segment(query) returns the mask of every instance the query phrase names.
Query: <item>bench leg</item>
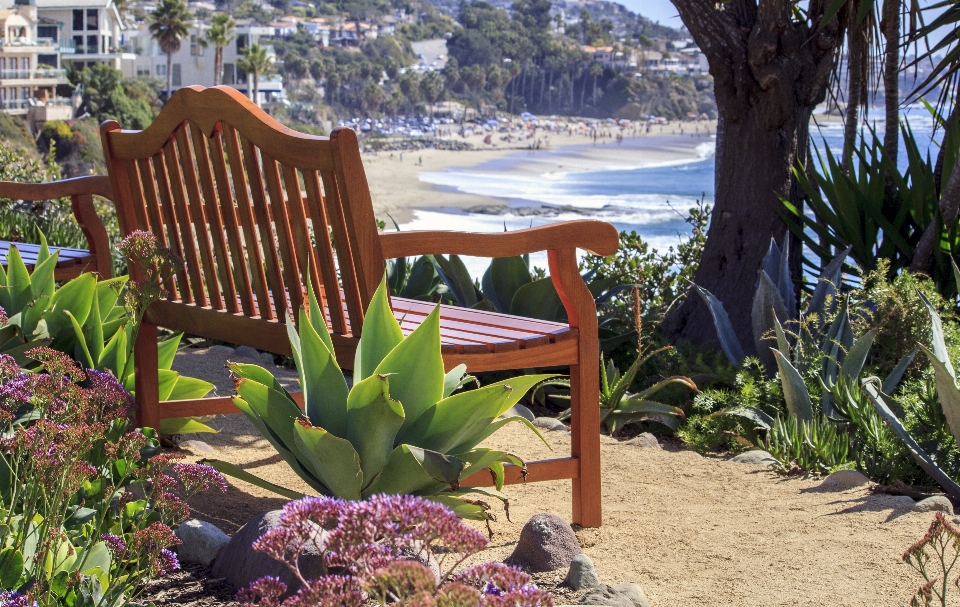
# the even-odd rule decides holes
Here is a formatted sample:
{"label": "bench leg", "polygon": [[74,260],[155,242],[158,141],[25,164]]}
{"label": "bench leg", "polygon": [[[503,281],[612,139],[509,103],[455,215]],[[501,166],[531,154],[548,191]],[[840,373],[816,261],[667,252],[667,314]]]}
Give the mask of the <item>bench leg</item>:
{"label": "bench leg", "polygon": [[144,321],[140,326],[134,347],[135,389],[135,397],[137,408],[137,422],[139,427],[150,427],[158,430],[160,421],[159,384],[158,373],[157,326]]}
{"label": "bench leg", "polygon": [[599,358],[598,347],[581,344],[580,353],[580,364],[570,367],[571,389],[571,442],[572,456],[579,458],[579,476],[573,480],[573,522],[584,527],[600,527],[602,522],[599,398]]}

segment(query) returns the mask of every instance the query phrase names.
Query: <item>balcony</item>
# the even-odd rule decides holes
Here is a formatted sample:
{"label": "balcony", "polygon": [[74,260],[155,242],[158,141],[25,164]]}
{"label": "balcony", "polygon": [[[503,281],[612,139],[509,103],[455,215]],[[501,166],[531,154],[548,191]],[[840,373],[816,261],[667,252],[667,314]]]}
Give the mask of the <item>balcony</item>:
{"label": "balcony", "polygon": [[34,51],[44,53],[53,53],[58,52],[62,54],[71,54],[75,52],[74,41],[65,39],[57,41],[50,38],[39,38],[35,40],[29,40],[25,38],[18,38],[13,40],[9,40],[0,39],[0,51],[6,50],[13,52],[21,51],[26,52]]}
{"label": "balcony", "polygon": [[66,83],[66,71],[62,69],[5,69],[0,71],[0,83],[7,85],[32,86],[53,86]]}

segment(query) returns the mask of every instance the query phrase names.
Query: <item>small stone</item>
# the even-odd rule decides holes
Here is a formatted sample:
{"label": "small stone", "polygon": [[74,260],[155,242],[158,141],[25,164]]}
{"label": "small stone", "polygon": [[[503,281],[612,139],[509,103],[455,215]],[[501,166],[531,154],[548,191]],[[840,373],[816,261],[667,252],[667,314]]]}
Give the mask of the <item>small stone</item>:
{"label": "small stone", "polygon": [[208,348],[207,352],[210,354],[226,356],[232,356],[235,352],[234,348],[228,346],[222,345],[213,345]]}
{"label": "small stone", "polygon": [[650,607],[649,602],[641,586],[634,583],[624,583],[614,585],[612,588],[633,602],[634,607]]}
{"label": "small stone", "polygon": [[521,404],[516,404],[504,413],[502,417],[507,417],[520,416],[532,422],[537,418],[530,409]]}
{"label": "small stone", "polygon": [[889,498],[894,508],[899,510],[908,509],[912,510],[915,504],[914,500],[908,496],[898,495],[900,496],[890,496]]}
{"label": "small stone", "polygon": [[931,496],[918,502],[913,506],[913,510],[917,512],[932,512],[939,511],[950,516],[954,514],[952,502],[945,496]]}
{"label": "small stone", "polygon": [[656,437],[651,433],[645,432],[625,442],[625,444],[642,448],[661,449],[661,447]]}
{"label": "small stone", "polygon": [[268,352],[261,352],[259,356],[260,365],[269,369],[275,367],[276,365],[273,354]]}
{"label": "small stone", "polygon": [[251,347],[247,346],[240,346],[236,348],[235,353],[236,356],[247,358],[252,360],[259,361],[260,353],[255,349]]}
{"label": "small stone", "polygon": [[560,421],[554,418],[548,417],[536,417],[533,421],[534,426],[549,431],[568,431],[567,427]]}
{"label": "small stone", "polygon": [[209,522],[192,519],[181,523],[175,531],[175,533],[182,543],[177,546],[177,552],[180,560],[187,563],[197,563],[208,567],[216,558],[220,552],[230,541],[230,537],[217,527]]}
{"label": "small stone", "polygon": [[603,584],[586,593],[580,600],[582,605],[599,605],[611,607],[634,607],[634,602],[629,598],[620,593],[613,587],[609,585]]}
{"label": "small stone", "polygon": [[192,454],[192,455],[201,456],[212,454],[216,451],[213,447],[205,442],[197,440],[186,440],[176,444],[179,448]]}
{"label": "small stone", "polygon": [[552,571],[568,567],[575,556],[583,552],[573,530],[565,520],[554,514],[542,513],[533,516],[523,527],[516,547],[506,562],[524,567],[535,572]]}
{"label": "small stone", "polygon": [[829,475],[821,482],[820,489],[828,491],[843,491],[870,484],[870,479],[858,471],[852,470],[840,470]]}
{"label": "small stone", "polygon": [[764,450],[752,450],[740,454],[732,458],[731,461],[735,463],[758,465],[764,465],[764,466],[777,463],[777,460],[768,452]]}
{"label": "small stone", "polygon": [[[591,559],[585,554],[579,554],[572,559],[564,584],[575,590],[580,590],[586,588],[595,588],[600,586],[600,581],[596,573],[594,565]],[[592,603],[595,604],[606,604],[604,603]]]}

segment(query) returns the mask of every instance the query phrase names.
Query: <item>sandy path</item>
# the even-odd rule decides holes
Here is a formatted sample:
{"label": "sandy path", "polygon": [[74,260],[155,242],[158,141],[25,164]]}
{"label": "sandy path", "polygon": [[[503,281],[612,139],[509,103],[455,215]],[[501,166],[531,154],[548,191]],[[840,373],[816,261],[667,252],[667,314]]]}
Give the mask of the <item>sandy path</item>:
{"label": "sandy path", "polygon": [[[905,604],[918,584],[910,569],[899,560],[903,551],[924,533],[933,515],[904,511],[895,498],[858,489],[840,493],[819,492],[817,480],[781,477],[760,467],[703,457],[688,451],[671,452],[636,448],[605,439],[602,444],[604,527],[578,531],[586,553],[594,560],[602,581],[641,583],[655,607],[828,605],[871,606]],[[244,466],[250,472],[293,490],[308,490],[242,416],[221,416],[212,422],[221,434],[199,436],[217,449],[214,457]],[[512,523],[500,513],[491,547],[481,555],[484,560],[504,558],[511,552],[524,522],[535,513],[549,511],[570,518],[569,482],[558,481],[509,487]],[[216,523],[230,533],[260,510],[280,507],[285,501],[241,481],[232,481],[229,495],[207,495],[194,503],[196,515]],[[556,457],[569,451],[569,435],[546,433],[552,452],[522,427],[510,425],[487,441],[486,446],[509,449],[528,460]],[[177,366],[185,369],[222,368],[223,360],[196,350],[178,355]]]}

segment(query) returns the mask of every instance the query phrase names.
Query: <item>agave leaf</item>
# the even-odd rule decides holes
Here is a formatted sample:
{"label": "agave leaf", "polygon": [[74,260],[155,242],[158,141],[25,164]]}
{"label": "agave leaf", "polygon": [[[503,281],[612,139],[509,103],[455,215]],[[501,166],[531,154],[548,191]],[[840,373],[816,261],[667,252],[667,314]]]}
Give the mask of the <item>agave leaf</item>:
{"label": "agave leaf", "polygon": [[33,297],[30,275],[16,246],[10,245],[7,255],[7,292],[10,303],[9,314],[20,312]]}
{"label": "agave leaf", "polygon": [[[109,370],[111,372],[123,382],[127,380],[127,377],[121,378],[119,377],[126,363],[126,359],[128,352],[128,347],[127,334],[122,326],[107,342],[104,346],[99,361],[97,361],[97,368]],[[132,375],[132,369],[128,375]]]}
{"label": "agave leaf", "polygon": [[791,234],[788,229],[785,234],[781,253],[777,283],[777,289],[786,308],[787,314],[786,318],[791,319],[796,319],[798,315],[798,307],[795,290],[789,265],[789,261],[791,244]]}
{"label": "agave leaf", "polygon": [[876,384],[879,380],[875,378],[868,378],[861,383],[864,390],[875,406],[878,413],[903,442],[907,447],[911,455],[918,465],[928,474],[950,495],[955,499],[960,499],[960,486],[943,471],[930,456],[920,446],[914,439],[893,412],[886,400],[888,396],[877,391]]}
{"label": "agave leaf", "polygon": [[444,375],[443,399],[449,396],[455,391],[475,378],[466,374],[466,364],[461,364],[452,369]]}
{"label": "agave leaf", "polygon": [[357,349],[354,371],[355,381],[359,381],[373,374],[377,368],[389,353],[399,344],[403,341],[403,333],[394,315],[389,303],[386,290],[385,278],[376,291],[367,310],[363,323],[362,332]]}
{"label": "agave leaf", "polygon": [[184,376],[176,372],[169,369],[159,369],[161,373],[170,373],[176,378],[174,382],[171,390],[164,400],[190,400],[203,398],[213,390],[215,386],[211,383],[198,378]]}
{"label": "agave leaf", "polygon": [[438,274],[460,307],[472,307],[478,303],[477,292],[473,281],[461,258],[456,255],[450,255],[449,259],[439,255],[427,256],[433,263]]}
{"label": "agave leaf", "polygon": [[958,291],[960,291],[960,268],[955,261],[951,255],[950,261],[951,259],[951,266],[953,271],[953,275],[955,280],[955,285]]}
{"label": "agave leaf", "polygon": [[902,358],[888,376],[884,379],[881,390],[884,394],[892,394],[895,390],[915,356],[919,350],[919,346],[915,347]]}
{"label": "agave leaf", "polygon": [[325,317],[319,306],[313,287],[312,281],[308,281],[309,322],[312,327],[320,337],[327,348],[331,353],[335,353],[335,348],[327,326]]}
{"label": "agave leaf", "polygon": [[877,329],[872,329],[858,339],[846,354],[841,370],[849,379],[855,379],[859,376],[877,334]]}
{"label": "agave leaf", "polygon": [[796,368],[778,350],[774,351],[780,375],[783,392],[789,413],[800,420],[809,421],[813,419],[813,413],[809,393],[803,380]]}
{"label": "agave leaf", "polygon": [[65,316],[65,311],[69,311],[77,321],[79,325],[83,326],[87,319],[96,294],[96,278],[94,274],[87,273],[69,281],[57,290],[52,296],[48,312],[45,317],[50,335],[55,335],[70,326],[70,320]]}
{"label": "agave leaf", "polygon": [[405,432],[421,413],[442,399],[445,385],[445,376],[440,343],[440,308],[438,305],[414,331],[388,353],[376,368],[376,374],[387,375],[395,374],[390,386],[391,396],[402,403],[406,417],[401,435]]}
{"label": "agave leaf", "polygon": [[810,302],[808,306],[807,314],[817,314],[822,317],[827,298],[833,296],[835,301],[837,293],[836,287],[840,282],[842,267],[845,260],[852,250],[852,246],[849,246],[834,258],[822,271]]}
{"label": "agave leaf", "polygon": [[299,460],[312,473],[336,496],[349,500],[359,500],[363,479],[359,454],[347,439],[337,437],[322,428],[310,425],[308,420],[302,418],[293,423],[293,428],[297,450],[305,456]]}
{"label": "agave leaf", "polygon": [[550,277],[545,277],[523,285],[517,289],[510,304],[509,310],[511,315],[550,321],[555,321],[558,316],[562,303]]}
{"label": "agave leaf", "polygon": [[85,340],[91,359],[95,364],[89,368],[95,368],[101,359],[104,349],[104,336],[99,307],[92,304],[90,315],[84,328],[87,330],[76,338]]}
{"label": "agave leaf", "polygon": [[779,269],[780,265],[781,251],[774,238],[771,237],[768,250],[762,261],[761,268],[775,284],[779,278]]}
{"label": "agave leaf", "polygon": [[510,257],[494,258],[485,272],[481,280],[481,290],[483,295],[494,304],[498,312],[509,313],[516,292],[523,286],[532,282],[528,263],[520,256]]}
{"label": "agave leaf", "polygon": [[451,510],[458,518],[466,520],[476,520],[480,521],[491,520],[484,507],[478,504],[469,502],[450,493],[444,493],[435,495],[426,496],[427,499],[445,506]]}
{"label": "agave leaf", "polygon": [[[180,344],[183,334],[182,332],[173,335],[158,344],[158,368],[163,369],[170,369]],[[99,311],[92,309],[91,313],[99,314]],[[97,309],[97,306],[92,307]]]}
{"label": "agave leaf", "polygon": [[235,375],[239,378],[248,379],[268,387],[292,399],[289,393],[276,379],[268,370],[258,365],[245,363],[227,362],[227,368]]}
{"label": "agave leaf", "polygon": [[751,407],[743,406],[732,406],[720,410],[709,415],[711,416],[730,415],[746,418],[764,429],[770,429],[774,422],[774,419],[762,410]]}
{"label": "agave leaf", "polygon": [[682,385],[696,392],[699,391],[692,379],[684,376],[674,376],[659,381],[627,400],[639,399],[637,400],[644,400],[668,386],[674,384]]}
{"label": "agave leaf", "polygon": [[436,275],[436,271],[430,260],[426,257],[419,257],[413,264],[406,282],[400,294],[401,297],[415,299],[427,299],[434,290]]}
{"label": "agave leaf", "polygon": [[285,394],[253,380],[241,378],[236,383],[236,390],[239,396],[264,422],[277,437],[287,450],[295,453],[295,439],[296,433],[294,428],[301,416],[301,411],[297,404]]}
{"label": "agave leaf", "polygon": [[83,335],[82,327],[68,311],[67,317],[70,322],[76,339],[75,358],[86,368],[99,368],[98,360],[93,359]]}
{"label": "agave leaf", "polygon": [[123,314],[123,308],[116,305],[123,287],[129,280],[129,276],[121,276],[119,277],[99,280],[96,285],[96,299],[101,318],[105,319],[109,318],[115,307]]}
{"label": "agave leaf", "polygon": [[423,411],[415,421],[402,430],[397,437],[397,441],[444,453],[450,452],[455,446],[468,441],[485,430],[502,412],[502,405],[510,398],[513,388],[501,385],[493,385],[457,394],[441,400]]}
{"label": "agave leaf", "polygon": [[518,376],[490,384],[485,387],[500,386],[508,386],[514,390],[510,395],[507,401],[502,407],[497,416],[503,415],[512,407],[532,388],[544,382],[557,378],[558,376],[554,374],[541,374],[537,375],[532,374],[526,375]]}
{"label": "agave leaf", "polygon": [[39,254],[33,271],[31,274],[31,290],[32,298],[35,299],[41,296],[51,297],[55,291],[54,271],[57,263],[58,251],[55,251],[52,255],[48,255],[45,259],[41,260]]}
{"label": "agave leaf", "polygon": [[407,445],[401,444],[392,451],[383,470],[363,492],[363,498],[380,493],[389,494],[411,494],[415,493],[428,495],[442,491],[458,483],[461,474],[467,463],[457,457],[449,456]]}
{"label": "agave leaf", "polygon": [[389,377],[380,375],[373,375],[355,385],[350,391],[346,405],[346,433],[344,437],[349,440],[358,454],[362,472],[364,485],[369,484],[384,467],[395,445],[395,438],[404,420],[404,411],[401,403],[390,398],[389,389]]}
{"label": "agave leaf", "polygon": [[845,349],[850,347],[844,344],[848,340],[852,346],[852,331],[850,327],[848,311],[848,303],[845,299],[839,312],[835,317],[823,339],[821,347],[825,354],[822,365],[821,377],[829,385],[836,381],[840,363],[844,359]]}
{"label": "agave leaf", "polygon": [[953,373],[932,351],[921,345],[921,348],[927,356],[933,366],[935,374],[937,393],[945,418],[955,438],[960,442],[960,390],[957,386]]}
{"label": "agave leaf", "polygon": [[303,392],[306,414],[312,425],[322,427],[336,436],[347,437],[347,406],[349,389],[332,351],[328,349],[308,318],[305,309],[300,309],[300,355],[305,363],[298,366],[301,388]]}
{"label": "agave leaf", "polygon": [[789,360],[791,352],[790,344],[778,318],[774,314],[773,323],[778,348]]}
{"label": "agave leaf", "polygon": [[931,320],[931,324],[932,338],[931,342],[933,355],[943,364],[951,377],[955,379],[956,375],[951,362],[945,345],[944,334],[941,319],[935,308],[926,296],[918,288],[918,293],[923,302],[926,307]]}
{"label": "agave leaf", "polygon": [[525,425],[535,433],[548,448],[553,449],[538,428],[531,422],[527,419],[521,416],[512,416],[496,420],[491,424],[480,434],[474,437],[469,441],[454,447],[451,451],[455,453],[467,452],[472,450],[481,442],[493,434],[502,427],[509,423],[520,423]]}
{"label": "agave leaf", "polygon": [[740,367],[745,356],[741,345],[726,313],[721,302],[711,293],[698,285],[693,286],[707,305],[713,319],[714,323],[722,349],[730,362],[736,367]]}
{"label": "agave leaf", "polygon": [[630,424],[643,421],[648,422],[656,422],[661,424],[672,430],[679,428],[680,421],[678,417],[670,413],[646,412],[641,411],[627,412],[620,410],[616,410],[611,412],[606,421],[611,434],[624,427]]}
{"label": "agave leaf", "polygon": [[162,419],[158,430],[161,435],[168,436],[182,434],[207,433],[218,433],[213,428],[191,417],[183,417],[181,418],[172,418]]}
{"label": "agave leaf", "polygon": [[779,318],[789,318],[787,308],[775,284],[765,271],[761,270],[759,274],[759,282],[752,306],[751,315],[753,334],[757,352],[761,354],[761,361],[766,369],[772,370],[775,365],[775,360],[769,352],[769,333],[774,330]]}
{"label": "agave leaf", "polygon": [[[463,480],[469,478],[472,474],[477,473],[486,468],[490,468],[495,463],[509,463],[514,465],[523,466],[524,462],[520,457],[512,453],[503,451],[485,448],[477,448],[465,453],[458,454],[455,456],[468,462],[468,466],[464,469],[462,476]],[[501,464],[496,470],[491,469],[491,473],[494,477],[495,487],[502,488],[503,484],[503,468]]]}
{"label": "agave leaf", "polygon": [[301,499],[305,496],[301,493],[287,489],[264,480],[244,470],[233,464],[217,460],[208,460],[204,459],[201,463],[208,465],[225,475],[233,477],[292,500]]}

